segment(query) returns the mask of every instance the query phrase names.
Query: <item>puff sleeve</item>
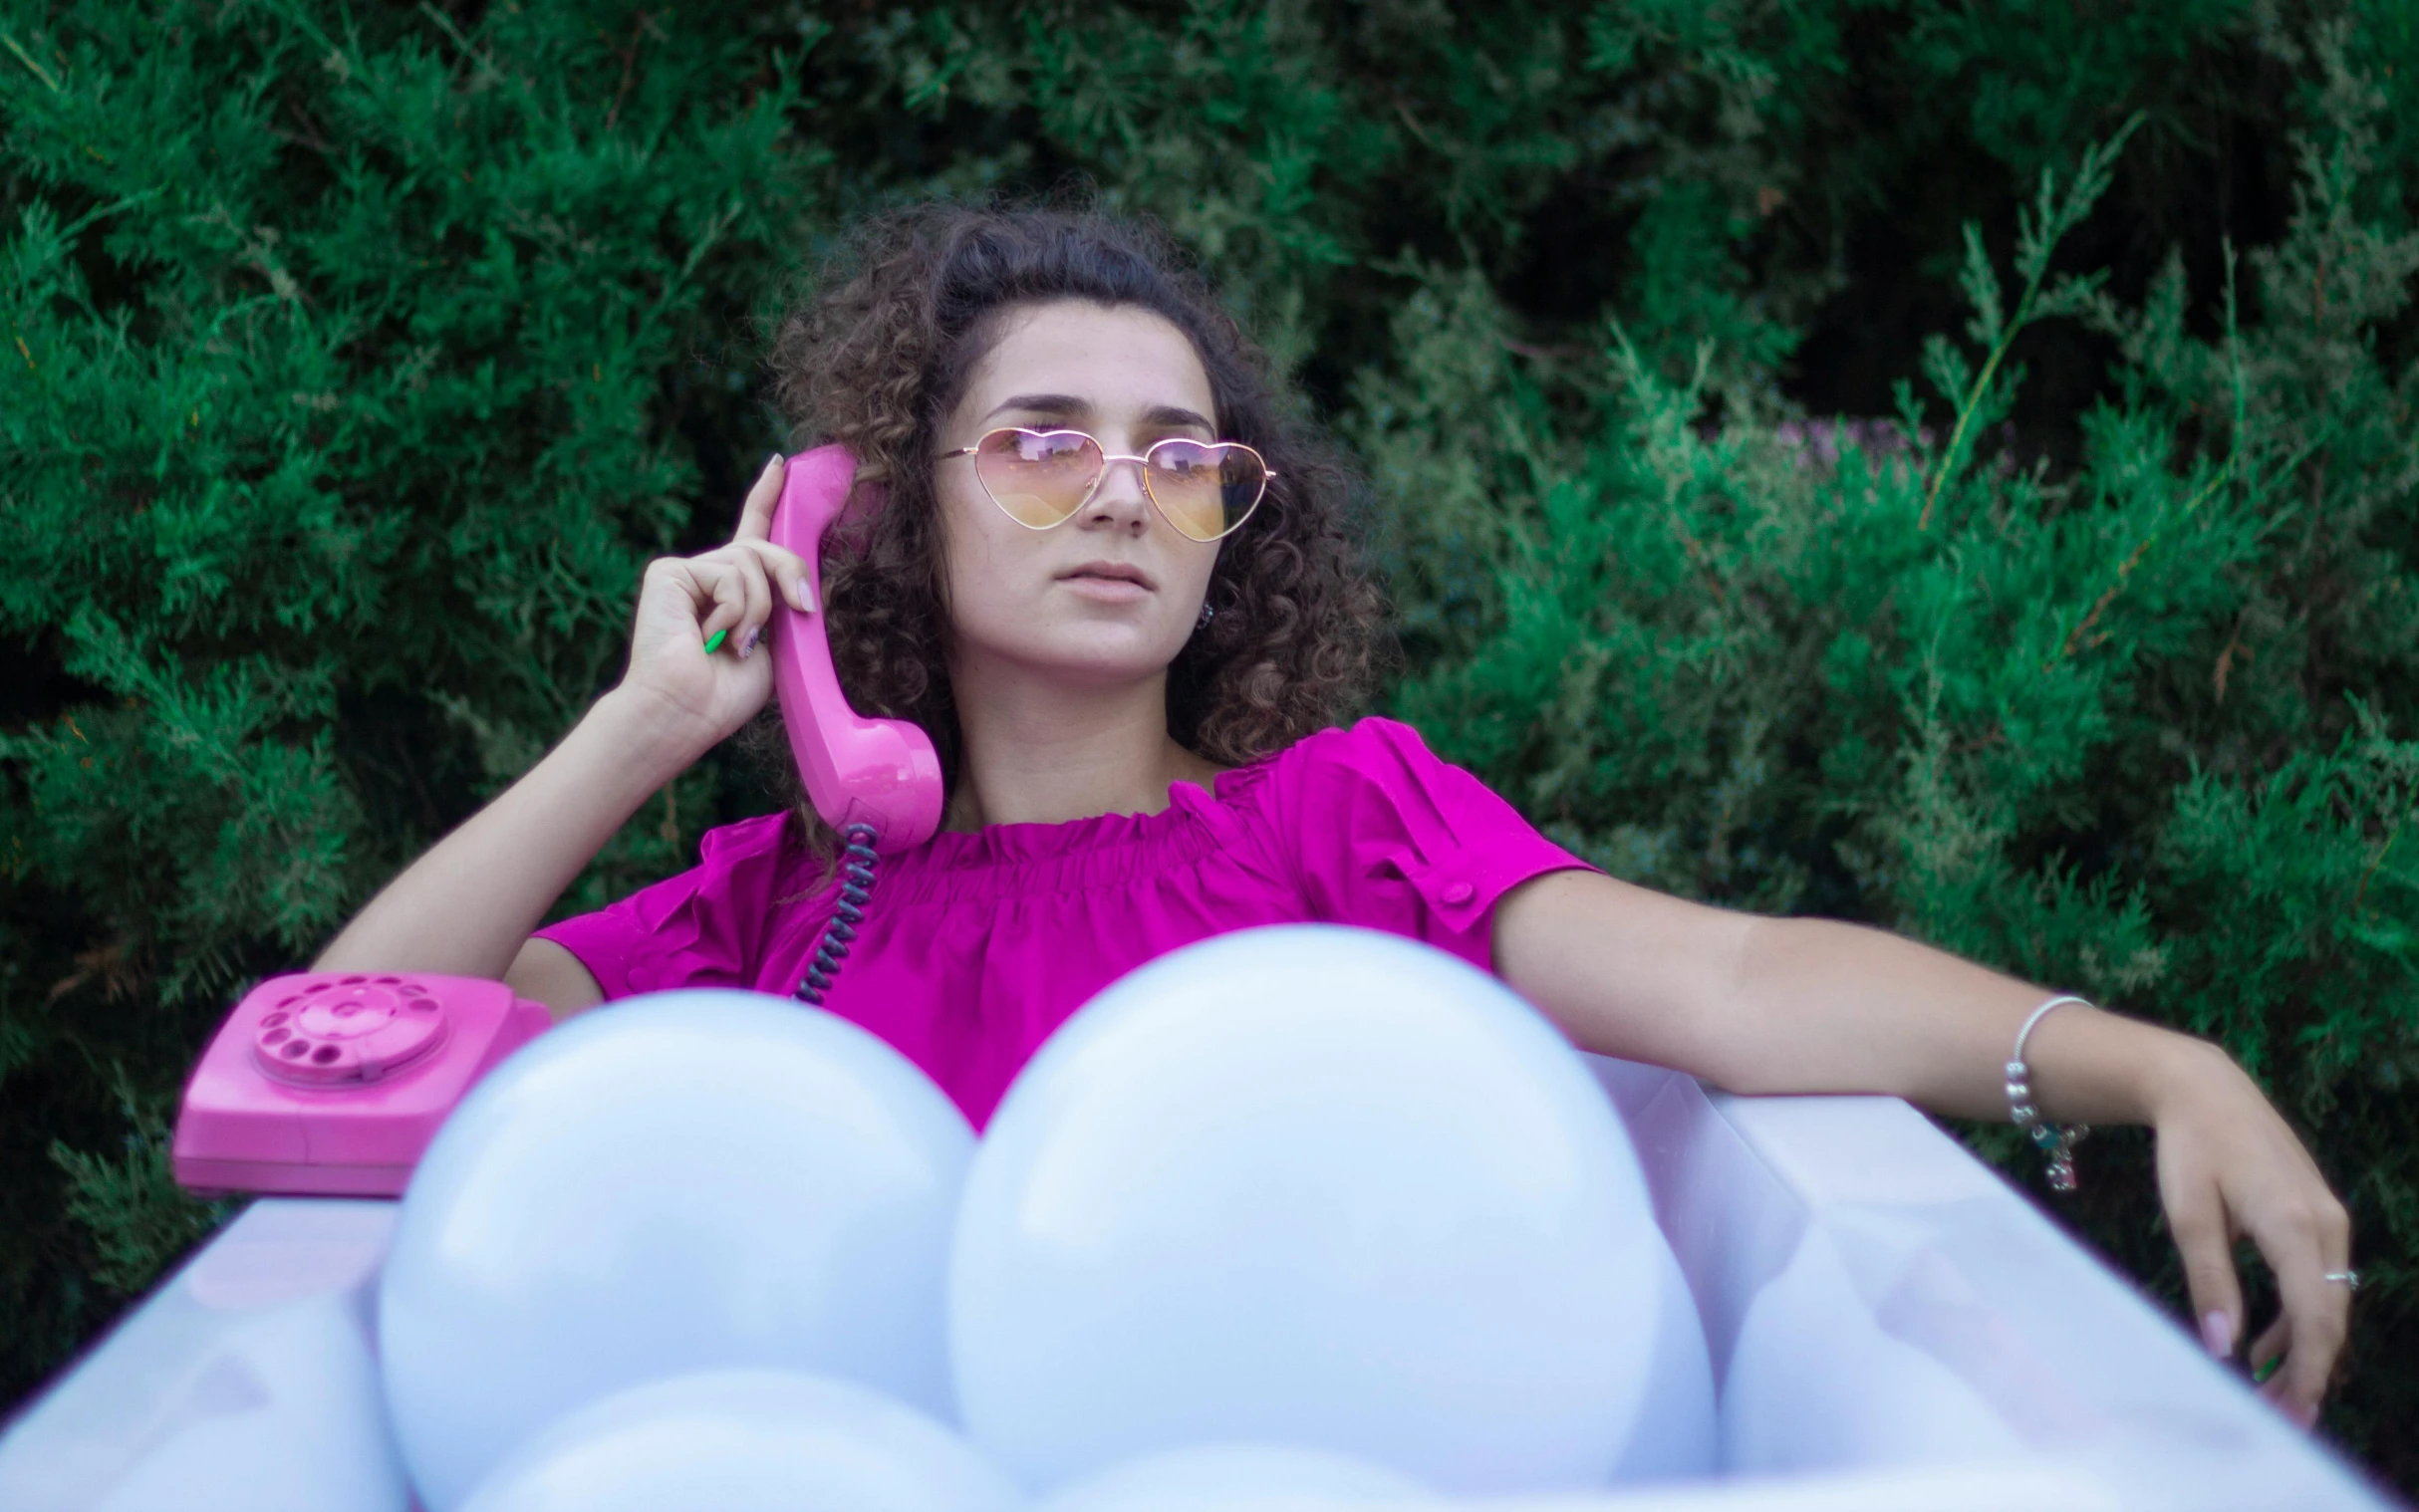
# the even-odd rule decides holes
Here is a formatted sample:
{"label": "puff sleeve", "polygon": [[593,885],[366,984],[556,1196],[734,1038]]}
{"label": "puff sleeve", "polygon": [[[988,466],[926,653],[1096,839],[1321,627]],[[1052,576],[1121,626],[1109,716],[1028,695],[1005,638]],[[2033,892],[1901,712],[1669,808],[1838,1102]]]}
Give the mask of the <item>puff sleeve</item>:
{"label": "puff sleeve", "polygon": [[608,1000],[645,992],[686,987],[752,987],[785,879],[782,837],[785,816],[777,814],[714,829],[701,837],[699,866],[630,894],[604,909],[540,928],[535,934],[568,948],[592,972]]}
{"label": "puff sleeve", "polygon": [[1277,831],[1271,847],[1289,857],[1309,912],[1318,921],[1360,925],[1421,939],[1492,971],[1491,912],[1500,896],[1522,882],[1551,871],[1588,868],[1586,863],[1544,838],[1507,803],[1472,774],[1437,757],[1411,725],[1370,717],[1351,727],[1311,735],[1279,759],[1264,811]]}

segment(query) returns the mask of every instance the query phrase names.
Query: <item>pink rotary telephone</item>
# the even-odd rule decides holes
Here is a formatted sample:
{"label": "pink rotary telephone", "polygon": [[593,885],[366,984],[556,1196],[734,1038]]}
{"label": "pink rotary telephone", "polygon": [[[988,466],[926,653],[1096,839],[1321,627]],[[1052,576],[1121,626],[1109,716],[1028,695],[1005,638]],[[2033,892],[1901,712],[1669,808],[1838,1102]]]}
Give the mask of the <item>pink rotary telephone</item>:
{"label": "pink rotary telephone", "polygon": [[[188,1085],[170,1150],[175,1178],[193,1190],[399,1196],[436,1129],[480,1076],[551,1024],[550,1011],[498,982],[420,973],[314,973],[269,978],[244,997],[207,1048]],[[814,614],[776,606],[769,643],[775,687],[796,759],[816,810],[849,842],[837,914],[799,996],[819,1004],[869,896],[876,854],[921,844],[938,828],[943,796],[939,760],[930,739],[912,722],[860,718],[840,692],[821,614],[820,548],[824,533],[849,502],[856,465],[844,448],[828,446],[791,458],[768,536],[805,562]]]}
{"label": "pink rotary telephone", "polygon": [[170,1150],[176,1181],[195,1190],[398,1196],[438,1126],[480,1075],[551,1024],[550,1011],[498,982],[427,974],[307,973],[270,978],[242,999],[203,1055],[187,1088]]}

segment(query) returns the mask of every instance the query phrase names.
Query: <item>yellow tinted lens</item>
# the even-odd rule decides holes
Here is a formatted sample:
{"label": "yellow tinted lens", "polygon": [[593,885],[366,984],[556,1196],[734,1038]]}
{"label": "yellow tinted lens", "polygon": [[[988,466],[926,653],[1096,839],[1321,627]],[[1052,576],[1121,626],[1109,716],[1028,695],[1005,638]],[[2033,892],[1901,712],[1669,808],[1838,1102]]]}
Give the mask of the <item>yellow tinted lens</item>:
{"label": "yellow tinted lens", "polygon": [[1175,528],[1192,539],[1204,542],[1218,539],[1238,525],[1257,503],[1265,486],[1265,469],[1254,451],[1234,443],[1208,444],[1173,438],[1151,448],[1145,480],[1152,499]]}
{"label": "yellow tinted lens", "polygon": [[1016,521],[1034,529],[1059,524],[1075,512],[1099,475],[1101,454],[1091,438],[1074,432],[1038,432],[1014,429],[991,432],[978,443],[974,459],[979,479],[993,500]]}

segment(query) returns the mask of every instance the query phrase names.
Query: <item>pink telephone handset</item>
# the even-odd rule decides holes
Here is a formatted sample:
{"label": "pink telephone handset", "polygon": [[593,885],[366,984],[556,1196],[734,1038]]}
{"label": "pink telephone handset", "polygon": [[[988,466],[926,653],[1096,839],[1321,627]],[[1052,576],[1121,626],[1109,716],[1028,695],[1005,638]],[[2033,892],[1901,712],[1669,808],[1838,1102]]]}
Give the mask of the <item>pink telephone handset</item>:
{"label": "pink telephone handset", "polygon": [[377,974],[314,972],[272,977],[243,997],[207,1048],[188,1084],[171,1144],[171,1167],[178,1183],[202,1192],[240,1191],[361,1196],[399,1196],[438,1126],[481,1076],[552,1023],[549,1010],[496,981],[418,973]]}
{"label": "pink telephone handset", "polygon": [[769,528],[769,540],[797,555],[805,565],[813,613],[805,615],[777,603],[769,642],[774,683],[790,743],[812,804],[827,823],[844,834],[855,824],[872,828],[874,850],[889,854],[921,844],[939,828],[943,796],[940,759],[928,735],[911,721],[860,717],[847,703],[839,686],[823,619],[820,550],[823,534],[848,504],[857,470],[853,457],[841,446],[829,445],[788,458],[782,493]]}

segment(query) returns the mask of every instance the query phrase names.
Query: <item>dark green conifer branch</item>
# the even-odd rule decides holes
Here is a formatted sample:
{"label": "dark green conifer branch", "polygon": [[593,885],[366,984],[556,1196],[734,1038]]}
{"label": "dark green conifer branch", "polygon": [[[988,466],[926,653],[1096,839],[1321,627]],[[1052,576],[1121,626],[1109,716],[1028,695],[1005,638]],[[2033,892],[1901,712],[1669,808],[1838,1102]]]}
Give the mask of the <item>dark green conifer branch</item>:
{"label": "dark green conifer branch", "polygon": [[1963,229],[1966,262],[1962,285],[1975,310],[1968,335],[1989,354],[1970,384],[1962,381],[1963,364],[1944,341],[1928,356],[1946,396],[1954,398],[1964,389],[1949,440],[1936,462],[1916,529],[1927,530],[1942,487],[1964,459],[1964,447],[2001,366],[2017,335],[2036,320],[2085,311],[2098,289],[2100,278],[2062,279],[2044,295],[2040,289],[2057,245],[2083,220],[2108,187],[2113,163],[2144,119],[2137,112],[2111,138],[2088,147],[2064,195],[2058,194],[2054,169],[2041,168],[2032,207],[2017,207],[2016,271],[2024,280],[2013,317],[2003,316],[2000,285],[1977,224],[1968,221]]}

